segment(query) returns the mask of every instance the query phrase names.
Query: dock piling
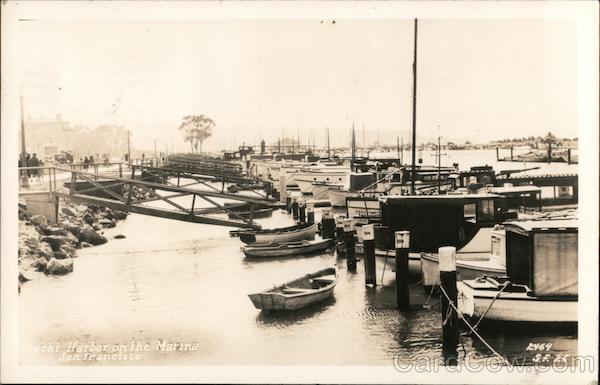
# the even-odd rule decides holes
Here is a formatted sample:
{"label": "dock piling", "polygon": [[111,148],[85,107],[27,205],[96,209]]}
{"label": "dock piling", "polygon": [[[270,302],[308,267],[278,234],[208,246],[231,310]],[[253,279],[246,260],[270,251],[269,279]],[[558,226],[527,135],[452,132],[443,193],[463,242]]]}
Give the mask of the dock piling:
{"label": "dock piling", "polygon": [[510,148],[510,158],[512,162],[513,160],[513,151],[514,149],[512,145]]}
{"label": "dock piling", "polygon": [[306,204],[304,200],[305,199],[300,199],[298,204],[299,206],[298,212],[299,218],[299,222],[303,223],[306,222]]}
{"label": "dock piling", "polygon": [[395,262],[396,300],[398,308],[405,310],[409,309],[410,305],[410,296],[408,279],[409,277],[409,258],[410,236],[410,231],[395,231]]}
{"label": "dock piling", "polygon": [[456,263],[456,247],[441,247],[438,249],[439,261],[440,281],[442,290],[441,297],[441,306],[443,342],[442,349],[444,362],[448,365],[456,365],[458,356],[457,353],[457,348],[459,340],[459,333],[458,316],[450,304],[450,300],[457,307]]}
{"label": "dock piling", "polygon": [[322,238],[327,239],[332,239],[335,237],[335,233],[336,225],[335,220],[333,217],[331,209],[324,209],[322,214],[321,225],[321,234]]}
{"label": "dock piling", "polygon": [[365,285],[376,286],[376,268],[374,228],[373,224],[367,224],[362,226],[363,236],[364,257],[365,275]]}
{"label": "dock piling", "polygon": [[292,197],[292,203],[291,208],[292,206],[292,212],[293,218],[294,220],[298,220],[299,216],[299,206],[296,196]]}
{"label": "dock piling", "polygon": [[280,198],[280,202],[282,203],[286,203],[287,195],[287,191],[286,178],[283,174],[279,179],[279,186],[278,190]]}
{"label": "dock piling", "polygon": [[571,163],[571,150],[569,147],[567,150],[567,162],[569,166]]}
{"label": "dock piling", "polygon": [[292,199],[290,195],[286,193],[285,196],[286,209],[288,213],[291,213],[292,209]]}
{"label": "dock piling", "polygon": [[347,262],[347,267],[349,271],[356,271],[355,242],[352,223],[352,218],[347,218],[343,220],[344,241],[345,245]]}
{"label": "dock piling", "polygon": [[345,255],[344,233],[343,220],[346,218],[343,216],[339,216],[335,218],[336,231],[335,229],[336,241],[336,249],[338,257],[346,256]]}
{"label": "dock piling", "polygon": [[306,205],[306,216],[307,222],[313,222],[315,221],[314,204],[313,202],[307,202]]}

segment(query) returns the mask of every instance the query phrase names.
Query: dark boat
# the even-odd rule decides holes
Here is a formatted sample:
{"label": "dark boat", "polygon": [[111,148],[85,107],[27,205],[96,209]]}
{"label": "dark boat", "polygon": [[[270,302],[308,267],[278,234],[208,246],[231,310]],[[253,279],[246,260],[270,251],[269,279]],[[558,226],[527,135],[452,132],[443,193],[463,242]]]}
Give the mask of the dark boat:
{"label": "dark boat", "polygon": [[305,240],[293,242],[273,243],[256,243],[244,246],[241,249],[247,257],[266,258],[280,257],[305,254],[326,250],[331,245],[332,241],[331,239],[320,239],[318,240]]}
{"label": "dark boat", "polygon": [[[242,242],[248,244],[256,242],[263,243],[273,243],[297,241],[305,239],[313,239],[318,229],[318,224],[314,222],[305,222],[292,226],[281,228],[271,229],[251,230],[237,231],[237,234]],[[236,235],[233,231],[231,235]]]}

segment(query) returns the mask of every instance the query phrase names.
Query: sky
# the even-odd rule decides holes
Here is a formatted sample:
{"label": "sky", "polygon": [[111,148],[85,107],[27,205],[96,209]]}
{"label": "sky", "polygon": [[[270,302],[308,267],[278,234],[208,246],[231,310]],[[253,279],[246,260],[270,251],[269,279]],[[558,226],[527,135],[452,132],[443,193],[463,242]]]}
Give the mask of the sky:
{"label": "sky", "polygon": [[[357,141],[394,143],[397,135],[409,143],[412,115],[413,20],[312,20],[283,20],[19,21],[20,81],[26,115],[35,119],[60,115],[72,125],[118,124],[131,128],[134,147],[151,148],[156,138],[160,149],[171,145],[185,150],[178,127],[184,115],[205,114],[216,122],[214,134],[205,144],[206,149],[219,149],[245,143],[272,142],[282,135],[298,135],[304,144],[312,137],[317,144],[324,145],[328,126],[332,145],[348,145],[352,124],[357,128]],[[549,131],[560,137],[577,137],[577,33],[575,21],[556,19],[488,19],[484,20],[420,19],[418,35],[417,129],[420,141],[440,136],[446,140],[479,142],[514,137],[545,135]]]}

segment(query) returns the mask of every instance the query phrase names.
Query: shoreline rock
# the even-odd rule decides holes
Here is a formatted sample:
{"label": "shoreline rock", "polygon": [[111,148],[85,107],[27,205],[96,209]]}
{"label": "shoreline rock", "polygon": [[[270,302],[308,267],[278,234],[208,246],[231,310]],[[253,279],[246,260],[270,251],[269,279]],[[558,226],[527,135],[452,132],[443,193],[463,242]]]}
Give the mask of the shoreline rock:
{"label": "shoreline rock", "polygon": [[[62,202],[57,223],[50,224],[43,215],[29,215],[25,209],[20,207],[19,220],[18,254],[19,274],[19,292],[20,284],[33,279],[28,270],[43,272],[47,275],[63,275],[72,272],[74,267],[73,259],[77,257],[77,249],[103,244],[109,241],[102,233],[103,229],[116,227],[117,222],[127,218],[128,213],[92,205],[74,205],[68,202]],[[120,235],[114,237],[118,239],[125,236]]]}

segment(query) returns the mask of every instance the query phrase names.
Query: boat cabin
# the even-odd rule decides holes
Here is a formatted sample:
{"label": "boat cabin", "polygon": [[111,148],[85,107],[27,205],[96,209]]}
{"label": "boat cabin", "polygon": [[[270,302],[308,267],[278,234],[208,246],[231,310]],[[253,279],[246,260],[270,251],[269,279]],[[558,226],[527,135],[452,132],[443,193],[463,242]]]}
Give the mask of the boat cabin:
{"label": "boat cabin", "polygon": [[507,209],[532,208],[541,209],[542,204],[541,201],[541,188],[532,185],[526,186],[517,186],[507,185],[509,186],[495,187],[484,187],[478,192],[486,192],[499,195],[505,197],[504,202],[504,207]]}
{"label": "boat cabin", "polygon": [[562,220],[528,221],[506,223],[506,272],[512,283],[527,285],[532,291],[532,295],[539,297],[572,297],[578,295],[578,225],[576,219]]}
{"label": "boat cabin", "polygon": [[381,222],[388,230],[388,248],[393,249],[393,238],[395,231],[404,230],[410,231],[410,251],[415,252],[436,252],[440,246],[454,246],[458,249],[466,245],[477,233],[481,227],[492,227],[496,224],[514,216],[502,209],[502,197],[494,194],[467,194],[469,195],[407,196],[386,196],[380,197]]}

